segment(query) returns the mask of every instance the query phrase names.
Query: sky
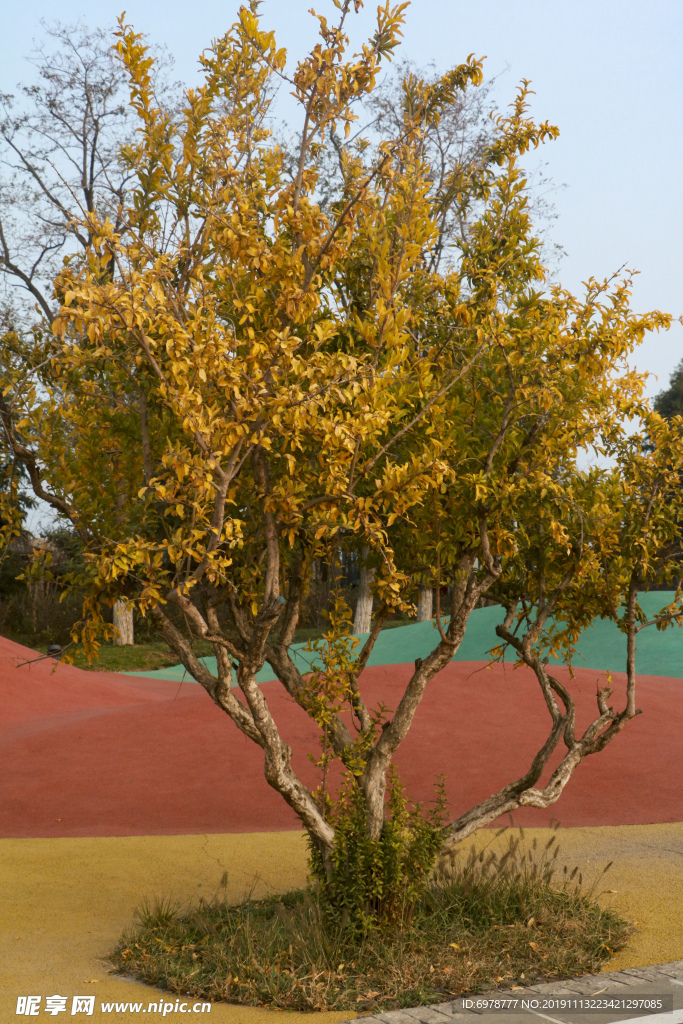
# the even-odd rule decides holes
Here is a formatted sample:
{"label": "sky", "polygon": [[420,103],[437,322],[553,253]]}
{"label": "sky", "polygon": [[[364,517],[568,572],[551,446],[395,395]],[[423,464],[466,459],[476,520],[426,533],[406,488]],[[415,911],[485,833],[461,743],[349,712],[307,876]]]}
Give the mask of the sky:
{"label": "sky", "polygon": [[[402,55],[421,67],[433,63],[443,72],[472,53],[485,57],[486,74],[496,76],[495,97],[502,108],[512,100],[518,81],[530,78],[535,93],[531,112],[537,120],[549,120],[560,128],[559,139],[543,147],[544,172],[559,187],[553,194],[557,217],[550,237],[567,252],[556,273],[564,286],[578,292],[587,277],[605,278],[624,266],[639,271],[633,290],[633,307],[640,312],[656,308],[678,317],[683,314],[683,202],[681,190],[683,85],[683,2],[676,0],[574,0],[570,3],[554,0],[413,0],[407,12]],[[190,84],[197,83],[197,54],[230,27],[238,6],[229,0],[201,0],[193,5],[177,0],[128,0],[125,19],[174,56],[176,77]],[[81,0],[23,0],[4,21],[0,43],[0,91],[11,92],[18,81],[30,79],[32,70],[26,60],[42,19],[70,24],[81,18],[90,26],[109,27],[121,12],[124,0],[99,0],[96,6]],[[315,44],[317,23],[308,12],[312,0],[262,0],[261,13],[263,28],[272,28],[293,62]],[[651,396],[667,386],[670,373],[683,356],[683,327],[677,323],[668,333],[647,337],[634,359],[638,368],[653,374],[647,385]],[[351,22],[351,42],[355,45],[372,32],[376,3],[369,3]],[[334,17],[331,0],[315,0],[317,12]],[[292,110],[285,96],[281,110]]]}

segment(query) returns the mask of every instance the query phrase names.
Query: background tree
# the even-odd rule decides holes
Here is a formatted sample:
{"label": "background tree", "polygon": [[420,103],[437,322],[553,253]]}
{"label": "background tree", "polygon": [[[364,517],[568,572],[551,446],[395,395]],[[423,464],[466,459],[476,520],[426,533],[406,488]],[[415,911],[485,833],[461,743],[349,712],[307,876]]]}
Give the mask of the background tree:
{"label": "background tree", "polygon": [[[44,27],[43,38],[30,59],[38,74],[36,83],[19,87],[18,95],[0,94],[0,272],[13,287],[7,312],[13,334],[23,337],[25,360],[40,363],[43,349],[35,335],[52,322],[60,305],[52,286],[65,258],[88,250],[93,240],[89,218],[112,218],[115,229],[122,230],[120,216],[131,174],[120,160],[120,148],[135,129],[129,104],[125,72],[112,49],[110,32],[58,25]],[[115,643],[133,643],[133,610],[120,603],[114,605]],[[156,95],[169,102],[171,93],[157,72],[166,70],[169,62],[163,57],[157,62]],[[131,400],[121,394],[108,396],[111,403]]]}
{"label": "background tree", "polygon": [[[629,309],[629,279],[589,283],[583,298],[546,284],[520,156],[558,131],[528,118],[526,83],[477,160],[451,163],[440,178],[431,163],[430,134],[464,90],[482,82],[481,64],[472,58],[432,82],[408,75],[399,116],[381,139],[338,147],[333,136],[350,138],[356,99],[372,93],[382,63],[397,47],[405,6],[379,8],[376,33],[359,54],[347,59],[344,23],[359,0],[335,0],[337,25],[320,16],[320,42],[290,75],[272,34],[261,30],[254,1],[203,57],[204,83],[188,93],[178,118],[155,103],[152,58],[134,30],[121,24],[117,49],[129,80],[138,132],[121,156],[133,183],[112,220],[88,211],[89,246],[72,258],[55,281],[60,310],[30,384],[10,360],[0,413],[6,452],[25,466],[35,493],[72,523],[83,543],[87,565],[77,582],[89,591],[76,637],[90,649],[111,632],[104,610],[118,600],[137,606],[215,703],[263,750],[265,777],[297,813],[310,838],[314,866],[329,901],[365,926],[389,912],[408,882],[416,895],[437,850],[522,805],[553,805],[581,760],[601,750],[636,715],[635,635],[643,623],[636,596],[655,571],[672,576],[681,557],[676,532],[681,431],[650,412],[627,358],[646,330],[668,325],[661,313],[637,316]],[[393,761],[430,682],[459,649],[470,613],[487,593],[506,609],[496,638],[535,673],[549,716],[549,732],[525,774],[451,823],[404,814],[397,796],[387,803]],[[361,650],[351,638],[351,614],[338,592],[314,671],[302,674],[290,647],[316,563],[332,565],[367,548],[376,612]],[[438,641],[388,708],[370,708],[363,697],[362,673],[387,614],[411,605],[421,584],[435,587]],[[627,641],[627,680],[616,709],[600,689],[594,721],[578,731],[573,695],[548,668],[553,654],[568,658],[580,630],[600,614],[619,621]],[[301,781],[257,674],[267,661],[288,694],[319,725],[321,788],[314,792]],[[302,125],[295,167],[267,130],[274,77],[284,78],[302,105]],[[340,165],[338,192],[322,207],[316,199],[323,147],[333,146]],[[587,448],[610,454],[614,469],[581,471],[576,457]],[[642,439],[625,431],[628,416],[659,436],[655,453],[643,454]],[[195,655],[194,636],[214,645],[216,674]],[[448,237],[449,258],[439,261],[445,224],[469,225]],[[657,617],[662,627],[681,614],[676,604]],[[176,608],[188,627],[180,629],[168,608]]]}
{"label": "background tree", "polygon": [[653,404],[655,411],[661,416],[667,419],[683,415],[683,361],[681,361],[671,375],[668,388],[661,391],[655,398]]}
{"label": "background tree", "polygon": [[[3,579],[1,592],[3,596],[13,593],[17,590],[16,574],[17,562],[10,555],[11,543],[24,533],[26,515],[35,504],[27,489],[29,482],[25,464],[5,447],[0,462],[0,565]],[[16,380],[19,361],[24,359],[26,354],[19,338],[13,330],[11,311],[5,308],[0,315],[0,329],[2,340],[1,358],[3,375]]]}
{"label": "background tree", "polygon": [[36,84],[19,87],[18,96],[2,95],[3,116],[0,125],[3,173],[0,185],[0,269],[12,281],[29,295],[29,309],[36,303],[41,313],[50,323],[59,307],[53,296],[52,285],[66,255],[89,248],[89,232],[83,228],[89,214],[115,217],[129,179],[119,160],[119,148],[132,129],[123,71],[112,52],[110,33],[59,26],[44,29],[45,39],[30,58],[39,75]]}

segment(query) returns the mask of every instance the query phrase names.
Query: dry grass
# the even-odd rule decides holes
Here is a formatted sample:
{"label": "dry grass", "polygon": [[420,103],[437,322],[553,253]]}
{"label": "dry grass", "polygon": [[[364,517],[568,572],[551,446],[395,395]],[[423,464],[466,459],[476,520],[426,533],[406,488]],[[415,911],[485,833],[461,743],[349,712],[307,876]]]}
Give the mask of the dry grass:
{"label": "dry grass", "polygon": [[124,937],[112,956],[116,970],[177,993],[206,999],[295,1010],[342,1010],[370,1012],[444,1001],[460,993],[569,977],[598,970],[628,939],[628,924],[599,906],[594,889],[586,891],[578,872],[558,868],[557,845],[553,837],[543,850],[525,846],[523,834],[510,834],[504,854],[490,852],[443,859],[422,901],[390,932],[374,932],[360,941],[343,929],[331,930],[323,918],[316,895],[308,889],[232,905],[220,897],[187,909],[166,904],[140,910],[138,927]]}

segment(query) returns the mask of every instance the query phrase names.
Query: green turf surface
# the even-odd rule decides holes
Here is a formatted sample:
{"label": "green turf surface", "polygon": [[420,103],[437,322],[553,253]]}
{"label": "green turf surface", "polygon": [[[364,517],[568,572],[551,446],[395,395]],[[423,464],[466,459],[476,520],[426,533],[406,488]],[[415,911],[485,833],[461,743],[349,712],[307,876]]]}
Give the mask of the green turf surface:
{"label": "green turf surface", "polygon": [[[439,637],[436,627],[431,621],[411,624],[381,632],[368,662],[369,666],[410,663],[419,658],[425,658],[438,643]],[[638,673],[656,676],[683,678],[683,630],[676,626],[662,632],[651,627],[638,633],[636,665]],[[577,647],[573,665],[600,670],[624,671],[626,658],[625,637],[613,622],[599,620],[582,634]],[[503,615],[500,605],[474,611],[469,619],[464,639],[453,661],[482,661],[487,659],[490,648],[496,644],[495,626],[502,621]],[[661,608],[673,600],[673,592],[642,593],[638,601],[649,619]],[[182,665],[154,671],[125,674],[179,681],[188,676]],[[303,650],[306,644],[297,644],[291,649],[301,671],[307,670],[314,655]],[[276,678],[267,665],[256,677],[261,683]],[[204,663],[211,672],[216,673],[216,658],[204,658]],[[506,660],[514,660],[513,653],[508,653]],[[366,635],[359,638],[361,646]]]}

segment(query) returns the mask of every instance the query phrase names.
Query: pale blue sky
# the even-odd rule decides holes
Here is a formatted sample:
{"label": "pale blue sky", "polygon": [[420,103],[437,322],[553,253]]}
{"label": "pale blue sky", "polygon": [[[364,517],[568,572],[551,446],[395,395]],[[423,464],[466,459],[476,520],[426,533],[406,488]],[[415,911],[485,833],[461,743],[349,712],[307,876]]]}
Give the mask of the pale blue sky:
{"label": "pale blue sky", "polygon": [[[560,127],[561,139],[545,147],[543,156],[553,180],[568,187],[556,194],[558,218],[552,237],[568,251],[558,275],[565,285],[576,290],[588,275],[605,276],[625,264],[641,271],[634,290],[634,306],[640,310],[656,307],[681,316],[683,268],[681,182],[683,82],[683,2],[676,0],[534,0],[413,0],[408,14],[402,53],[420,65],[433,61],[443,71],[472,52],[487,56],[487,73],[499,75],[496,94],[503,105],[510,100],[521,77],[531,78],[536,93],[532,110],[539,119],[548,118]],[[237,3],[214,0],[192,3],[169,0],[127,0],[127,19],[175,56],[177,77],[189,82],[196,76],[196,55],[234,21]],[[0,45],[0,91],[11,91],[17,81],[31,76],[24,60],[42,17],[70,23],[82,16],[90,25],[111,26],[123,7],[123,0],[28,0],[12,5],[6,0]],[[315,42],[315,22],[307,12],[312,0],[265,0],[261,8],[264,26],[273,28],[293,59]],[[660,376],[648,388],[653,394],[667,384],[670,371],[683,356],[683,330],[679,325],[668,334],[646,340],[637,357],[637,365]],[[374,21],[375,3],[369,3],[353,23],[352,42],[358,42]],[[319,13],[334,14],[331,0],[316,0]]]}

